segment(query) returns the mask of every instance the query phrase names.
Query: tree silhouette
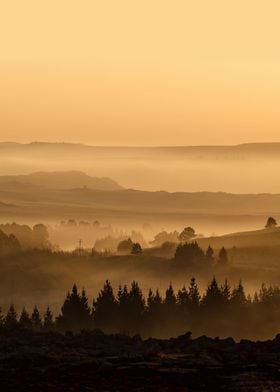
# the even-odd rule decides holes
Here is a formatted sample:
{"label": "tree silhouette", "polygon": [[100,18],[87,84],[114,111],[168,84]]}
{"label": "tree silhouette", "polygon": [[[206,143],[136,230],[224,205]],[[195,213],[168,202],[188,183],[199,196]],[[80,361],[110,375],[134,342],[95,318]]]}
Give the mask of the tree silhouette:
{"label": "tree silhouette", "polygon": [[117,251],[120,253],[131,253],[133,245],[131,238],[127,238],[129,239],[123,240],[118,244]]}
{"label": "tree silhouette", "polygon": [[36,305],[35,304],[33,311],[31,315],[31,319],[32,327],[35,331],[37,331],[41,330],[42,326],[42,322],[39,311]]}
{"label": "tree silhouette", "polygon": [[267,220],[265,227],[266,228],[271,228],[277,226],[277,222],[276,221],[273,217],[269,217]]}
{"label": "tree silhouette", "polygon": [[224,266],[228,264],[228,255],[226,249],[223,247],[222,247],[219,253],[218,264],[219,265]]}
{"label": "tree silhouette", "polygon": [[27,329],[31,329],[32,325],[32,322],[28,313],[25,308],[24,306],[23,308],[20,317],[19,322],[20,326]]}
{"label": "tree silhouette", "polygon": [[74,283],[71,294],[68,293],[61,309],[61,313],[57,319],[57,325],[60,330],[65,331],[70,330],[76,332],[82,329],[87,329],[91,327],[91,318],[89,306],[87,304],[88,300],[84,292],[83,292],[81,296],[78,292],[77,287]]}
{"label": "tree silhouette", "polygon": [[138,243],[133,243],[131,251],[131,254],[136,255],[141,255],[142,253],[142,248],[140,244]]}
{"label": "tree silhouette", "polygon": [[128,303],[128,310],[130,317],[130,325],[135,328],[139,328],[139,323],[144,313],[145,309],[145,300],[143,296],[142,292],[137,282],[134,281],[131,283],[131,287],[129,292]]}
{"label": "tree silhouette", "polygon": [[171,283],[170,282],[169,286],[166,291],[165,295],[164,304],[168,306],[174,306],[176,303],[176,297]]}
{"label": "tree silhouette", "polygon": [[53,329],[54,327],[53,315],[49,307],[50,306],[48,306],[44,315],[44,323],[43,325],[45,329],[49,331]]}
{"label": "tree silhouette", "polygon": [[6,316],[5,321],[5,327],[9,329],[12,328],[13,328],[18,324],[17,319],[17,314],[16,312],[13,304],[11,304],[11,305]]}
{"label": "tree silhouette", "polygon": [[216,279],[215,276],[214,276],[211,282],[208,286],[206,290],[206,292],[202,300],[204,306],[205,306],[210,310],[211,310],[217,307],[221,306],[221,305],[223,301],[223,295],[222,291],[219,287]]}
{"label": "tree silhouette", "polygon": [[150,289],[149,288],[148,296],[147,300],[148,312],[152,313],[156,313],[161,309],[162,305],[163,302],[158,289],[157,289],[155,294],[152,293],[154,292]]}
{"label": "tree silhouette", "polygon": [[180,242],[184,242],[188,241],[193,238],[194,238],[196,234],[195,235],[195,230],[191,227],[185,227],[182,232],[179,234],[178,238]]}
{"label": "tree silhouette", "polygon": [[204,264],[205,256],[203,250],[198,246],[197,242],[191,242],[193,243],[189,243],[179,244],[177,248],[176,249],[174,259],[178,262],[187,266],[200,266]]}
{"label": "tree silhouette", "polygon": [[247,304],[247,301],[245,293],[244,288],[241,281],[240,280],[238,286],[233,288],[230,300],[232,304],[236,307],[242,307]]}
{"label": "tree silhouette", "polygon": [[111,332],[114,330],[114,326],[112,322],[115,318],[117,309],[117,304],[111,284],[107,279],[103,287],[103,288],[98,295],[97,299],[93,303],[93,318],[95,327],[103,329],[106,332]]}
{"label": "tree silhouette", "polygon": [[188,290],[189,294],[190,304],[193,309],[194,309],[198,308],[200,303],[201,297],[199,291],[198,286],[196,282],[196,279],[193,277],[190,282],[189,291]]}
{"label": "tree silhouette", "polygon": [[214,263],[214,252],[211,246],[209,245],[206,252],[205,257],[207,262],[211,265]]}

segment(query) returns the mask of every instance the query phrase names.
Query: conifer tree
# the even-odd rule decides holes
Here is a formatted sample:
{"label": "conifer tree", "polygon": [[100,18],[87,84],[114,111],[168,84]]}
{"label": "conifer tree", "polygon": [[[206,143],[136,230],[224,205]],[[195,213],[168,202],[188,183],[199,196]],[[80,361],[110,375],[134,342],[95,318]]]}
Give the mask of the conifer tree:
{"label": "conifer tree", "polygon": [[201,298],[199,291],[198,286],[196,282],[196,279],[193,277],[190,282],[189,290],[188,290],[190,302],[192,309],[198,308],[200,304]]}
{"label": "conifer tree", "polygon": [[222,247],[219,253],[218,264],[218,265],[223,266],[227,265],[228,263],[228,254],[225,248],[223,247]]}
{"label": "conifer tree", "polygon": [[206,252],[205,257],[207,262],[211,265],[214,263],[214,252],[211,246],[209,245]]}
{"label": "conifer tree", "polygon": [[106,332],[112,332],[114,329],[113,320],[115,320],[117,309],[117,302],[114,295],[113,289],[110,282],[107,279],[102,289],[99,293],[97,299],[93,301],[93,318],[95,327],[103,329]]}
{"label": "conifer tree", "polygon": [[27,329],[31,329],[32,325],[32,322],[27,311],[26,311],[25,307],[23,307],[22,312],[20,316],[19,322],[20,326]]}
{"label": "conifer tree", "polygon": [[6,316],[5,321],[5,327],[11,329],[9,328],[14,328],[18,323],[17,318],[17,314],[16,312],[13,304],[11,304],[11,305]]}
{"label": "conifer tree", "polygon": [[51,311],[49,306],[48,306],[44,315],[44,328],[49,331],[53,329],[54,327],[53,315]]}
{"label": "conifer tree", "polygon": [[92,321],[90,311],[88,304],[88,300],[84,291],[79,295],[78,290],[76,284],[74,284],[72,290],[71,295],[68,291],[65,301],[61,309],[61,314],[57,318],[57,326],[59,330],[65,331],[70,330],[74,332],[78,332],[82,329],[87,329],[91,328],[91,323]]}
{"label": "conifer tree", "polygon": [[31,321],[33,330],[37,331],[41,330],[42,326],[42,322],[39,311],[36,305],[35,304],[31,317]]}

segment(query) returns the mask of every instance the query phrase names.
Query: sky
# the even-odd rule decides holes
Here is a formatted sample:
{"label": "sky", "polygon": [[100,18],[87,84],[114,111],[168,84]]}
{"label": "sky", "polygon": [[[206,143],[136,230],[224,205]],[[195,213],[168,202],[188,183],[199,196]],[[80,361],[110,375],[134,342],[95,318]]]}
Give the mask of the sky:
{"label": "sky", "polygon": [[280,47],[279,0],[237,0],[233,1],[217,0],[140,0],[47,0],[10,0],[0,2],[0,140],[24,142],[36,141],[79,142],[96,145],[168,145],[235,144],[246,142],[280,141]]}

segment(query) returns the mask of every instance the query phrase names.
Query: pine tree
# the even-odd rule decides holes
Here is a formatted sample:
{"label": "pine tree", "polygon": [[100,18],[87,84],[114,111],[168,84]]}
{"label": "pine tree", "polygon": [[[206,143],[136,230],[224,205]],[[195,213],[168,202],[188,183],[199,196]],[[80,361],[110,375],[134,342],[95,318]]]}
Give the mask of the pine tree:
{"label": "pine tree", "polygon": [[184,285],[182,289],[178,291],[177,298],[178,305],[183,308],[185,308],[189,307],[190,303],[190,297],[188,291],[187,291],[185,286]]}
{"label": "pine tree", "polygon": [[74,332],[78,332],[82,329],[87,329],[91,328],[92,322],[90,311],[88,304],[88,300],[84,291],[79,295],[78,290],[76,284],[74,284],[70,295],[69,291],[67,295],[61,310],[61,314],[57,318],[57,326],[59,330],[65,331],[70,330]]}
{"label": "pine tree", "polygon": [[151,289],[149,289],[147,301],[148,312],[151,313],[158,312],[161,308],[163,302],[158,290],[157,288],[155,295]]}
{"label": "pine tree", "polygon": [[218,263],[220,266],[224,266],[228,264],[228,254],[225,248],[223,247],[222,247],[219,253]]}
{"label": "pine tree", "polygon": [[95,327],[100,328],[109,333],[114,331],[114,322],[117,312],[117,302],[114,295],[113,289],[110,282],[107,279],[102,289],[99,293],[97,299],[93,301],[93,318]]}
{"label": "pine tree", "polygon": [[214,252],[211,246],[209,245],[206,252],[205,257],[207,262],[211,265],[214,263]]}
{"label": "pine tree", "polygon": [[50,306],[48,306],[44,315],[44,328],[49,331],[53,329],[54,327],[53,315],[49,307]]}
{"label": "pine tree", "polygon": [[170,283],[165,295],[164,304],[168,306],[175,306],[176,304],[176,297],[171,283]]}
{"label": "pine tree", "polygon": [[19,323],[22,327],[27,329],[31,329],[32,325],[32,323],[28,313],[24,307],[20,316]]}
{"label": "pine tree", "polygon": [[216,279],[215,276],[214,276],[211,282],[208,286],[206,290],[206,292],[203,298],[203,305],[207,307],[209,309],[213,309],[214,307],[217,309],[220,307],[223,302],[223,295],[222,291],[219,287]]}
{"label": "pine tree", "polygon": [[239,281],[239,283],[237,287],[236,287],[232,290],[231,299],[230,298],[232,305],[233,305],[239,308],[240,308],[247,304],[247,301],[245,293],[244,288],[241,281]]}
{"label": "pine tree", "polygon": [[221,286],[221,289],[222,295],[226,303],[228,303],[230,299],[231,295],[231,289],[228,283],[227,279],[226,278],[224,285]]}
{"label": "pine tree", "polygon": [[33,330],[38,331],[42,329],[42,322],[39,311],[36,305],[35,304],[31,317],[31,321]]}
{"label": "pine tree", "polygon": [[11,304],[11,305],[6,316],[5,321],[5,327],[11,329],[9,328],[14,328],[18,323],[17,318],[17,314],[16,312],[13,304]]}
{"label": "pine tree", "polygon": [[196,283],[196,279],[194,278],[192,278],[190,282],[189,291],[188,289],[190,301],[191,306],[193,309],[198,308],[200,304],[201,298],[198,287]]}

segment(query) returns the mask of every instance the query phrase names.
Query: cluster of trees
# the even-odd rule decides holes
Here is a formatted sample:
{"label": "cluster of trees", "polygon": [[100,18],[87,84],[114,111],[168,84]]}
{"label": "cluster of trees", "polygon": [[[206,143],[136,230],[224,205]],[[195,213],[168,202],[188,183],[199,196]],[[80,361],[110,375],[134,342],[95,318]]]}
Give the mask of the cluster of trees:
{"label": "cluster of trees", "polygon": [[220,266],[226,266],[229,262],[227,250],[223,246],[219,251],[217,260],[215,260],[214,254],[214,250],[209,246],[205,253],[202,248],[200,248],[196,241],[188,243],[179,244],[176,249],[174,257],[175,262],[191,267],[197,267],[212,266],[215,262]]}
{"label": "cluster of trees", "polygon": [[[37,224],[32,227],[25,225],[20,225],[16,223],[8,223],[0,225],[1,237],[0,249],[1,253],[6,253],[2,242],[5,242],[9,248],[10,247],[13,252],[17,251],[21,249],[45,249],[50,247],[49,234],[46,226],[42,224]],[[11,247],[8,243],[8,240],[4,238],[3,234],[10,238],[12,241]]]}
{"label": "cluster of trees", "polygon": [[123,240],[118,244],[117,251],[120,254],[131,254],[138,255],[142,254],[142,248],[140,243],[138,242],[133,242],[131,238],[129,238],[124,240]]}
{"label": "cluster of trees", "polygon": [[163,231],[155,235],[154,240],[150,242],[151,245],[155,247],[159,247],[163,245],[165,243],[176,243],[181,242],[181,243],[189,241],[194,239],[196,236],[195,230],[191,227],[186,227],[181,231],[183,232],[178,232],[177,230],[170,232]]}
{"label": "cluster of trees", "polygon": [[97,328],[109,333],[140,334],[145,337],[150,336],[165,337],[176,336],[190,330],[196,335],[206,334],[212,336],[232,336],[236,338],[266,338],[274,335],[279,332],[280,324],[280,288],[262,286],[253,296],[247,295],[241,282],[232,289],[227,281],[220,285],[214,276],[205,292],[201,293],[195,279],[192,278],[188,287],[183,287],[175,293],[171,283],[162,296],[158,290],[154,291],[150,289],[146,299],[143,295],[142,291],[137,282],[132,282],[131,287],[120,286],[116,295],[109,281],[105,282],[104,286],[91,306],[85,291],[79,293],[76,285],[74,285],[72,291],[68,293],[58,317],[54,320],[52,313],[48,307],[42,318],[36,305],[31,315],[23,308],[19,318],[12,304],[5,318],[1,313],[0,315],[0,324],[2,328],[13,328],[17,326],[38,331],[57,330],[63,332],[70,330],[76,332],[85,329]]}
{"label": "cluster of trees", "polygon": [[0,231],[0,251],[2,255],[4,255],[16,253],[20,251],[21,250],[21,246],[17,238],[12,234],[6,235],[1,229]]}
{"label": "cluster of trees", "polygon": [[15,327],[19,326],[26,329],[31,329],[35,331],[43,331],[43,330],[47,331],[54,330],[55,326],[53,315],[49,307],[48,306],[42,319],[37,306],[35,306],[30,316],[24,307],[19,317],[17,313],[13,304],[12,303],[7,313],[4,317],[1,308],[0,311],[0,328],[11,329],[15,328]]}

